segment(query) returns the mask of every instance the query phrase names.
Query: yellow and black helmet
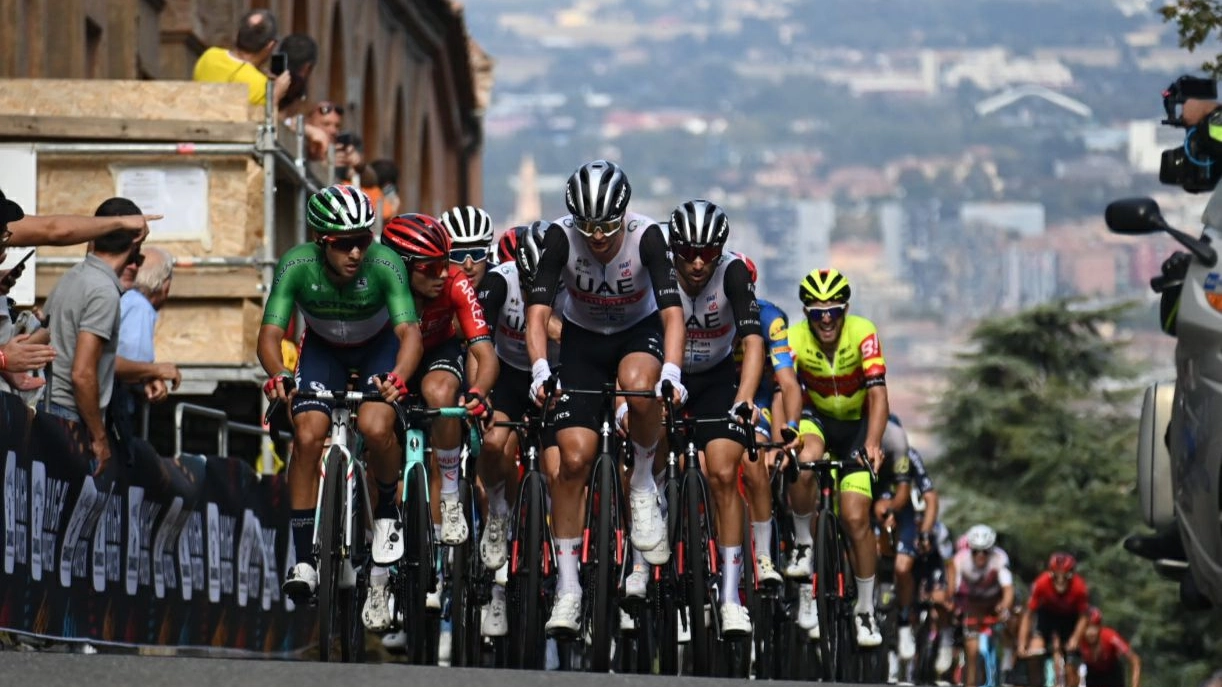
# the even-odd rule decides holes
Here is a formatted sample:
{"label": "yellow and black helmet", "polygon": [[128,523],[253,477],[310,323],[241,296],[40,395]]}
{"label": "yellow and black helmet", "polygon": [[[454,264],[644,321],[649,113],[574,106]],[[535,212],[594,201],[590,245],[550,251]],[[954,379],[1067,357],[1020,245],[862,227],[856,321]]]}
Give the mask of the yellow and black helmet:
{"label": "yellow and black helmet", "polygon": [[851,290],[848,280],[842,273],[835,269],[816,269],[803,278],[799,286],[799,298],[805,306],[817,301],[838,301],[849,302]]}

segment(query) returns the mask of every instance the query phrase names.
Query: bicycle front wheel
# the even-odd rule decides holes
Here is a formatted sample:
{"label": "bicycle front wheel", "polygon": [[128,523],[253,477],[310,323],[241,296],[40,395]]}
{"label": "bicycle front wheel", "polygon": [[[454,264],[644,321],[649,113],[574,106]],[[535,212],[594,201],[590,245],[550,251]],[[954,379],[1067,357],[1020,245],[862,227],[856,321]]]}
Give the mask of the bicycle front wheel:
{"label": "bicycle front wheel", "polygon": [[682,559],[685,566],[686,596],[691,635],[692,665],[694,675],[707,676],[712,674],[712,647],[713,637],[705,617],[705,606],[709,599],[710,568],[707,556],[717,554],[708,551],[707,528],[712,521],[712,514],[705,498],[703,481],[698,474],[689,472],[682,485],[683,517],[683,550]]}
{"label": "bicycle front wheel", "polygon": [[590,487],[591,512],[596,518],[589,554],[594,559],[591,566],[592,578],[589,588],[593,598],[587,597],[587,602],[592,608],[590,623],[591,644],[590,667],[592,672],[603,673],[610,671],[613,620],[618,625],[617,604],[618,586],[615,578],[618,567],[616,559],[617,543],[615,535],[619,515],[616,500],[616,486],[615,461],[607,456],[600,456],[596,462],[594,483]]}
{"label": "bicycle front wheel", "polygon": [[337,447],[331,447],[324,462],[325,477],[323,481],[321,507],[317,525],[319,536],[318,567],[318,600],[319,660],[325,662],[339,658],[332,646],[334,636],[341,624],[338,611],[340,598],[340,574],[343,564],[340,548],[343,544],[342,525],[344,458],[342,451]]}
{"label": "bicycle front wheel", "polygon": [[435,578],[435,563],[432,538],[433,524],[429,508],[427,483],[423,464],[412,467],[407,474],[407,481],[403,511],[406,551],[399,575],[398,591],[403,612],[403,629],[407,637],[409,659],[414,663],[422,665],[429,662],[431,646],[436,644],[435,638],[429,637],[430,624],[426,608],[426,597],[433,586]]}

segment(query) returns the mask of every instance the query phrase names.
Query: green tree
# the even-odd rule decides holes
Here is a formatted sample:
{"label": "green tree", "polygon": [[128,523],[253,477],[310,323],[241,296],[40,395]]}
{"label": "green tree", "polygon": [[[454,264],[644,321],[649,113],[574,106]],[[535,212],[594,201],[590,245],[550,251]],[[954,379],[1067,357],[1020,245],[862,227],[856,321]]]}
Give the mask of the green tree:
{"label": "green tree", "polygon": [[1068,549],[1079,558],[1081,571],[1092,588],[1092,601],[1102,609],[1109,624],[1129,638],[1145,664],[1143,682],[1152,685],[1195,685],[1209,666],[1222,664],[1222,614],[1183,615],[1178,609],[1176,586],[1158,578],[1149,565],[1123,551],[1122,542],[1140,521],[1135,490],[1136,393],[1124,388],[1134,372],[1123,356],[1123,345],[1105,335],[1128,309],[1124,306],[1097,309],[1062,301],[980,323],[971,336],[971,350],[963,355],[946,394],[937,402],[935,430],[944,449],[936,470],[950,478],[948,524],[958,532],[978,521],[995,525],[1012,559],[1016,576],[1028,584],[1040,571],[1049,552]]}
{"label": "green tree", "polygon": [[[1222,38],[1222,3],[1215,0],[1173,0],[1159,9],[1165,21],[1176,23],[1179,37],[1179,45],[1192,52],[1204,43]],[[1222,53],[1217,53],[1213,58],[1202,63],[1202,69],[1217,78],[1222,75]]]}

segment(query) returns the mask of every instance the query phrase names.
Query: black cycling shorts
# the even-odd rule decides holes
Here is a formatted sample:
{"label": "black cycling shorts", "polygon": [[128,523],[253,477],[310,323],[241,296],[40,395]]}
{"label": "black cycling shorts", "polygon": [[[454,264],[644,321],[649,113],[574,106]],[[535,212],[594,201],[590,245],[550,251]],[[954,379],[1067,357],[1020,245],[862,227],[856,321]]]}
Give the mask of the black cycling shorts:
{"label": "black cycling shorts", "polygon": [[[407,383],[410,393],[417,395],[421,394],[424,376],[435,371],[444,371],[452,374],[459,380],[460,394],[466,391],[465,363],[466,357],[462,341],[457,338],[452,338],[424,352],[416,371]],[[456,397],[451,403],[458,402]]]}
{"label": "black cycling shorts", "polygon": [[[826,450],[836,459],[849,462],[852,454],[863,449],[868,427],[868,419],[864,417],[854,420],[841,420],[829,417],[810,408],[804,408],[802,419],[816,424],[824,437]],[[841,478],[854,473],[869,469],[861,462],[854,461],[840,471]]]}
{"label": "black cycling shorts", "polygon": [[[350,370],[355,370],[360,378],[359,391],[370,392],[377,390],[372,381],[372,376],[385,374],[393,369],[399,349],[399,341],[392,328],[387,327],[362,344],[349,347],[334,345],[307,329],[303,337],[295,375],[297,388],[307,391],[345,391],[349,378]],[[308,411],[317,411],[330,415],[333,403],[323,400],[294,398],[291,408],[293,416]]]}
{"label": "black cycling shorts", "polygon": [[648,353],[659,361],[663,360],[663,330],[660,316],[655,312],[623,331],[611,334],[601,334],[584,329],[566,319],[563,324],[559,357],[559,378],[562,393],[550,415],[556,430],[572,427],[583,427],[597,431],[600,419],[602,398],[592,394],[564,394],[563,389],[599,390],[606,384],[616,382],[619,363],[630,354],[640,352]]}
{"label": "black cycling shorts", "polygon": [[533,409],[534,405],[529,398],[529,391],[532,380],[530,371],[518,369],[507,364],[502,360],[498,377],[496,381],[490,396],[494,409],[503,413],[512,421],[521,421],[526,414]]}
{"label": "black cycling shorts", "polygon": [[703,450],[710,441],[717,439],[731,439],[745,448],[749,442],[746,429],[739,423],[730,419],[729,414],[735,398],[739,379],[732,354],[710,369],[703,372],[683,373],[683,381],[688,393],[687,403],[683,409],[685,415],[698,418],[721,416],[726,418],[725,423],[707,424],[703,423],[696,426],[695,436],[697,448]]}
{"label": "black cycling shorts", "polygon": [[1036,631],[1043,639],[1050,652],[1053,646],[1053,637],[1059,637],[1062,649],[1067,645],[1075,630],[1079,616],[1075,614],[1057,614],[1046,611],[1036,611]]}

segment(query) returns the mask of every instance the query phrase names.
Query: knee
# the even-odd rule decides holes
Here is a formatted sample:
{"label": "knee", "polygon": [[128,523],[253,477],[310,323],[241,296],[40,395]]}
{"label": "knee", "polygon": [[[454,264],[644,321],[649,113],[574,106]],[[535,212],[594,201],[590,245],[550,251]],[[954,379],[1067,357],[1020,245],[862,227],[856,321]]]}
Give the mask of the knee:
{"label": "knee", "polygon": [[453,375],[446,372],[435,372],[426,375],[422,383],[422,395],[429,406],[435,408],[450,406],[456,402],[459,390],[458,380]]}
{"label": "knee", "polygon": [[359,421],[358,424],[367,444],[371,446],[380,447],[385,447],[393,444],[396,440],[393,427],[393,423],[368,421]]}
{"label": "knee", "polygon": [[299,447],[304,449],[320,447],[329,430],[329,423],[322,421],[321,414],[318,419],[310,417],[318,413],[309,412],[299,415],[295,420],[295,440]]}
{"label": "knee", "polygon": [[709,482],[712,490],[722,492],[733,489],[737,485],[738,469],[738,461],[720,456],[718,461],[710,461],[707,469]]}
{"label": "knee", "polygon": [[866,536],[869,531],[869,520],[868,509],[845,509],[842,503],[841,508],[841,520],[846,531],[851,538],[856,539]]}
{"label": "knee", "polygon": [[584,481],[586,475],[587,463],[586,459],[581,451],[569,450],[562,448],[559,463],[558,477],[561,481],[570,482],[577,482]]}
{"label": "knee", "polygon": [[913,560],[911,556],[903,555],[897,555],[895,559],[895,574],[898,576],[911,576],[913,568]]}

